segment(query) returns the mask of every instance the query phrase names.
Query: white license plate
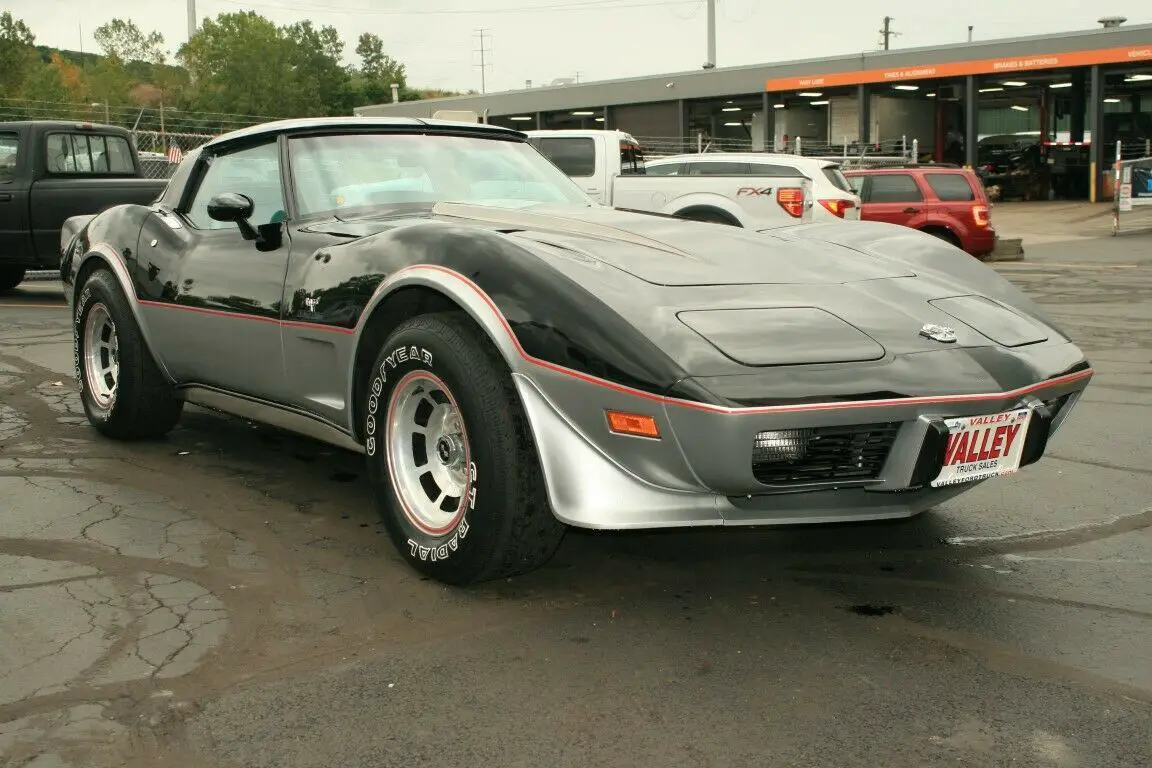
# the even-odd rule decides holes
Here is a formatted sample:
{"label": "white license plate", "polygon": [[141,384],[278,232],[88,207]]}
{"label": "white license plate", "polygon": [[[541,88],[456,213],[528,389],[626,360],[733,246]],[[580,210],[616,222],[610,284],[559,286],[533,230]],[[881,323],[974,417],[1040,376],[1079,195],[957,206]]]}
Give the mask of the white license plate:
{"label": "white license plate", "polygon": [[950,432],[944,463],[941,471],[931,485],[935,487],[979,480],[1014,473],[1019,469],[1024,443],[1032,412],[1028,407],[994,414],[946,419]]}

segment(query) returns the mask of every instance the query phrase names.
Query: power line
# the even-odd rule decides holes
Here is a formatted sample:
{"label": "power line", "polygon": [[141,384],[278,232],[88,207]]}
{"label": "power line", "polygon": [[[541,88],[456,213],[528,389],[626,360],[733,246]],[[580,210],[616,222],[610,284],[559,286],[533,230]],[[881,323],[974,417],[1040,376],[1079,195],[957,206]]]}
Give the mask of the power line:
{"label": "power line", "polygon": [[592,11],[682,5],[699,5],[701,0],[584,0],[580,2],[555,3],[543,5],[523,5],[479,10],[455,8],[409,10],[390,8],[383,9],[375,8],[323,5],[290,2],[277,4],[254,2],[243,0],[215,0],[218,2],[245,8],[262,8],[285,11],[290,10],[326,14],[392,16],[461,15],[489,15],[501,13],[519,13]]}

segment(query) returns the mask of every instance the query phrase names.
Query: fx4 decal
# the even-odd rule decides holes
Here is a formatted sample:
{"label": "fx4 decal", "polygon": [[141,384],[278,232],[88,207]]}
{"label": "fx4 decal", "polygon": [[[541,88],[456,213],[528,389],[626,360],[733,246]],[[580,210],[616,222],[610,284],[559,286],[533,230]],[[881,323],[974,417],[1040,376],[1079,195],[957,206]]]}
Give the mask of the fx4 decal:
{"label": "fx4 decal", "polygon": [[737,190],[737,196],[764,196],[771,195],[773,189],[769,187],[769,188],[744,187]]}

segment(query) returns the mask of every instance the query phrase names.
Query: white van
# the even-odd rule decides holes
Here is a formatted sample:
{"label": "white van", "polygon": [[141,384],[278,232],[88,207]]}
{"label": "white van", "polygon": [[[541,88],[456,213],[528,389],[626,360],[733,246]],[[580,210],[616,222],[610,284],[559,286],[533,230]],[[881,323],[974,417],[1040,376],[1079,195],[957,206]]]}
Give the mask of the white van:
{"label": "white van", "polygon": [[713,152],[709,153],[685,154],[648,159],[645,164],[649,176],[707,176],[711,175],[742,176],[779,176],[798,171],[813,181],[814,197],[819,205],[814,206],[816,220],[839,219],[856,220],[860,218],[861,200],[842,173],[839,164],[829,160],[788,154],[762,153]]}

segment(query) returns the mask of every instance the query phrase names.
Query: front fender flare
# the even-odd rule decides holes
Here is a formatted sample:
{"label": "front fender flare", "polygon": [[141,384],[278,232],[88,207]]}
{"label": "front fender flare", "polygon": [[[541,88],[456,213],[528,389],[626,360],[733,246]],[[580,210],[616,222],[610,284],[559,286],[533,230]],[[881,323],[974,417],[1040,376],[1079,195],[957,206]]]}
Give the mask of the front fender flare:
{"label": "front fender flare", "polygon": [[[428,264],[417,264],[400,269],[381,282],[366,305],[355,328],[354,351],[348,360],[347,385],[347,403],[352,404],[355,394],[357,361],[363,337],[371,318],[379,307],[398,291],[405,288],[420,287],[434,290],[446,296],[463,309],[486,333],[512,371],[521,373],[527,365],[527,357],[503,315],[484,291],[466,276],[450,268]],[[348,411],[350,417],[354,409],[350,407]],[[348,426],[355,430],[355,423]]]}

